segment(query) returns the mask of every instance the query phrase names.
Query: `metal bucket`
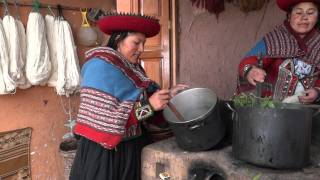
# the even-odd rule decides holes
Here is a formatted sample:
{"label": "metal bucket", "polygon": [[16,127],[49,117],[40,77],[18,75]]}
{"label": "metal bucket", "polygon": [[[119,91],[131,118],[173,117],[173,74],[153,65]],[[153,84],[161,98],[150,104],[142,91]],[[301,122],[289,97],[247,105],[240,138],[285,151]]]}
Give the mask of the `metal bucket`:
{"label": "metal bucket", "polygon": [[225,124],[221,119],[219,113],[218,99],[215,93],[209,89],[205,88],[192,88],[184,91],[178,94],[169,101],[183,117],[183,120],[177,117],[177,115],[168,107],[165,108],[163,112],[165,119],[169,122],[170,126],[173,131],[176,138],[177,143],[179,147],[185,150],[192,151],[198,151],[207,150],[212,148],[219,143],[225,134]]}
{"label": "metal bucket", "polygon": [[293,169],[305,167],[309,162],[309,154],[311,139],[312,115],[314,110],[307,108],[260,108],[243,107],[239,108],[236,108],[236,115],[233,124],[233,153],[236,159],[243,160],[250,163],[263,166],[275,168],[284,168]]}

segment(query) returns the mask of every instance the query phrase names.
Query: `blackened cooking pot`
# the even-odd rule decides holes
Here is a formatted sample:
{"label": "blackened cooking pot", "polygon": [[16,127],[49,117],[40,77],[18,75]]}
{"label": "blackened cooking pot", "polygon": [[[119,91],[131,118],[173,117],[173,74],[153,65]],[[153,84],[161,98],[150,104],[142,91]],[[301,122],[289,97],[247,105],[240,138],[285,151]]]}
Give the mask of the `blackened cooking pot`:
{"label": "blackened cooking pot", "polygon": [[192,151],[198,151],[207,150],[212,148],[219,143],[220,140],[224,137],[225,131],[225,124],[221,119],[219,113],[218,99],[216,95],[212,90],[205,88],[193,88],[184,91],[178,94],[171,99],[170,102],[181,115],[183,119],[179,118],[173,111],[170,107],[166,107],[163,112],[165,118],[169,123],[172,130],[176,138],[177,143],[179,147],[185,150]]}
{"label": "blackened cooking pot", "polygon": [[245,107],[236,108],[236,115],[233,124],[233,141],[232,145],[234,158],[258,165],[275,168],[281,168],[296,169],[305,167],[309,162],[309,153],[311,138],[312,118],[313,110],[309,108],[290,106],[291,107],[273,108]]}

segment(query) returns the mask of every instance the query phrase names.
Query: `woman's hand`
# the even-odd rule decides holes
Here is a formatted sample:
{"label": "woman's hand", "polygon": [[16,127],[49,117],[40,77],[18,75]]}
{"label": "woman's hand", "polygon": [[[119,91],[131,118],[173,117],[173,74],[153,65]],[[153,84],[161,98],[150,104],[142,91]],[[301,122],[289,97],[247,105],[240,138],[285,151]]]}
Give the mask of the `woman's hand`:
{"label": "woman's hand", "polygon": [[316,100],[318,96],[318,92],[315,88],[311,88],[311,89],[306,90],[304,94],[305,95],[298,96],[300,103],[304,103],[308,104],[312,103]]}
{"label": "woman's hand", "polygon": [[170,96],[173,97],[181,91],[185,89],[189,88],[189,86],[185,84],[178,84],[176,85],[170,89]]}
{"label": "woman's hand", "polygon": [[149,102],[152,107],[154,111],[158,111],[164,109],[167,105],[170,99],[170,91],[167,89],[161,89],[163,90],[159,90],[153,93],[149,99]]}
{"label": "woman's hand", "polygon": [[264,82],[266,74],[265,70],[262,69],[255,66],[253,66],[251,70],[248,73],[246,77],[248,82],[253,85],[256,86],[256,83],[259,82],[261,83]]}

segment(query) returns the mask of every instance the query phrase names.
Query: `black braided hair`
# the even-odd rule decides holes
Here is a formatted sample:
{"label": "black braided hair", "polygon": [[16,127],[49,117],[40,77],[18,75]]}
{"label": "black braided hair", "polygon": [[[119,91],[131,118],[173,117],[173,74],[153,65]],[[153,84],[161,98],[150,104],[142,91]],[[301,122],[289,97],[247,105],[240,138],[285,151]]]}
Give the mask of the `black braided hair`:
{"label": "black braided hair", "polygon": [[110,37],[108,42],[107,47],[109,47],[115,50],[119,49],[118,48],[118,43],[125,39],[128,35],[130,31],[120,31],[118,32],[113,32]]}

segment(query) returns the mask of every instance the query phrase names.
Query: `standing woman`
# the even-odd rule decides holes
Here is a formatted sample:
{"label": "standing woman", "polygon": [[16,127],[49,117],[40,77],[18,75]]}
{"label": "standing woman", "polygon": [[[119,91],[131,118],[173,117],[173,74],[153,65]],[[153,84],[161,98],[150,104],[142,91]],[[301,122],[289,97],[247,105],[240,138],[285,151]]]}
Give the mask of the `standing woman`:
{"label": "standing woman", "polygon": [[[273,96],[274,99],[286,102],[305,103],[314,103],[318,101],[319,94],[320,81],[319,77],[320,73],[320,34],[318,29],[319,19],[319,10],[320,0],[277,0],[278,7],[287,12],[287,18],[284,23],[277,27],[266,35],[246,56],[241,62],[239,66],[240,82],[238,85],[238,91],[242,92],[252,90],[257,83],[265,82],[273,87],[267,90],[262,92],[263,96]],[[258,59],[261,59],[261,64],[259,67]]]}
{"label": "standing woman", "polygon": [[140,180],[141,150],[146,143],[146,139],[141,128],[141,122],[146,121],[153,116],[155,111],[159,111],[165,108],[170,98],[175,95],[178,91],[185,88],[185,85],[177,85],[172,90],[164,89],[160,90],[158,85],[147,77],[139,63],[139,57],[144,50],[144,45],[147,38],[155,36],[159,33],[160,27],[158,20],[147,16],[131,14],[118,14],[114,13],[101,18],[98,22],[99,28],[107,34],[111,35],[107,47],[100,47],[89,50],[86,54],[87,61],[82,68],[81,100],[76,124],[74,132],[80,136],[76,155],[70,175],[70,180]]}

